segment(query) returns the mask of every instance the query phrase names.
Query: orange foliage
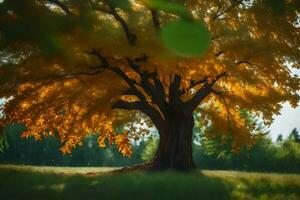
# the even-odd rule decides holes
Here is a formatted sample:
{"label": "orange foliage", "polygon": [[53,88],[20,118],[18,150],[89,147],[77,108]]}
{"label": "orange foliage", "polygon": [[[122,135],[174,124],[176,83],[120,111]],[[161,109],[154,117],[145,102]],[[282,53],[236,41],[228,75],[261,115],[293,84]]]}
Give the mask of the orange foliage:
{"label": "orange foliage", "polygon": [[[0,98],[13,98],[3,107],[4,115],[1,120],[0,124],[21,123],[27,125],[27,130],[23,133],[24,137],[33,136],[39,140],[42,134],[52,134],[57,132],[63,144],[62,152],[69,153],[76,145],[80,145],[84,136],[99,133],[98,145],[103,148],[108,143],[117,145],[122,154],[128,156],[132,153],[130,139],[145,134],[144,126],[138,130],[133,126],[142,120],[149,125],[149,119],[137,111],[112,110],[110,105],[120,99],[134,102],[136,97],[122,93],[129,88],[125,81],[110,71],[89,75],[83,73],[93,73],[100,62],[95,57],[86,53],[95,48],[100,51],[112,65],[118,66],[131,78],[140,83],[139,76],[126,65],[126,57],[137,57],[144,53],[150,58],[140,66],[144,70],[150,72],[156,71],[167,92],[171,75],[180,74],[182,78],[181,88],[187,92],[192,80],[199,80],[206,77],[212,81],[217,74],[225,71],[228,75],[217,82],[213,89],[222,92],[224,99],[216,94],[210,94],[199,106],[203,120],[212,123],[209,135],[220,132],[233,135],[236,147],[251,143],[253,138],[251,132],[239,114],[239,110],[244,109],[261,116],[266,122],[271,123],[273,114],[278,114],[281,108],[281,103],[288,101],[294,106],[298,105],[299,77],[293,76],[286,62],[299,69],[300,30],[293,24],[299,17],[299,10],[289,7],[285,14],[276,14],[259,1],[247,6],[241,4],[233,6],[231,1],[210,1],[184,0],[185,4],[192,14],[195,20],[203,21],[207,26],[213,38],[209,51],[201,57],[185,58],[173,54],[164,47],[153,27],[150,10],[140,0],[133,0],[132,10],[116,9],[117,13],[125,20],[131,32],[138,36],[135,46],[130,45],[119,22],[112,16],[100,9],[96,10],[85,1],[64,1],[72,15],[70,16],[59,6],[42,1],[25,1],[31,5],[29,12],[36,12],[35,20],[45,31],[54,36],[59,43],[57,52],[44,54],[43,48],[30,39],[26,40],[17,40],[1,45],[0,74]],[[28,17],[29,13],[21,14],[16,11],[7,12],[0,14],[0,23],[5,23],[3,19],[15,20]],[[158,12],[161,25],[176,19],[176,13]],[[130,130],[121,134],[115,133],[115,128],[125,124]],[[192,89],[181,98],[190,99],[194,94]],[[231,131],[223,131],[228,129],[228,109],[230,114]],[[63,18],[65,24],[61,27],[55,27]],[[148,102],[152,102],[151,98],[145,94]],[[288,1],[292,6],[295,1]],[[49,22],[53,23],[51,28]]]}

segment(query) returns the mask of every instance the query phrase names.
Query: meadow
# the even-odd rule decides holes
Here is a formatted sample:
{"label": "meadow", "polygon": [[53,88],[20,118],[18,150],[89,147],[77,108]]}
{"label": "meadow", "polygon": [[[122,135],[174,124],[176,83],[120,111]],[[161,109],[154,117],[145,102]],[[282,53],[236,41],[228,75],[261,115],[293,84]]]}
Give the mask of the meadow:
{"label": "meadow", "polygon": [[45,200],[56,199],[72,200],[95,199],[139,199],[143,200],[152,199],[182,199],[221,200],[232,199],[255,200],[295,200],[300,199],[300,175],[294,174],[259,173],[235,171],[201,170],[186,174],[173,171],[152,173],[141,172],[125,173],[111,173],[115,168],[79,167],[47,167],[33,166],[11,165],[0,165],[0,194],[2,200],[35,199],[41,199]]}

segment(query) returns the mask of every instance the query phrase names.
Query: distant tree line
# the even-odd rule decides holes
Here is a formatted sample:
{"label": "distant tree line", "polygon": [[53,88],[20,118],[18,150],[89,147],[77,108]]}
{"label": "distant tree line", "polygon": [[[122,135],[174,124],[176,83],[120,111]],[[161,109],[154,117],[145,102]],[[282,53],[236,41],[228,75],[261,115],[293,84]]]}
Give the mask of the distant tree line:
{"label": "distant tree line", "polygon": [[[20,137],[25,128],[23,125],[10,125],[5,128],[4,133],[5,138],[2,138],[2,146],[0,149],[0,163],[24,164],[35,165],[64,166],[127,166],[141,162],[140,155],[135,154],[130,158],[122,156],[115,146],[112,146],[100,149],[97,142],[97,135],[91,135],[86,138],[81,146],[77,146],[72,153],[63,155],[59,149],[62,145],[59,138],[55,135],[51,136],[45,136],[40,140],[36,141],[32,136],[27,139],[24,139]],[[135,145],[133,150],[140,152],[143,147],[143,144],[139,145]]]}
{"label": "distant tree line", "polygon": [[[33,138],[23,139],[19,136],[25,127],[18,125],[12,125],[5,128],[5,139],[2,138],[2,144],[0,156],[0,163],[26,164],[37,165],[64,166],[129,166],[135,164],[141,163],[150,159],[154,156],[159,140],[158,136],[154,134],[142,141],[134,145],[134,153],[131,158],[123,157],[118,151],[116,147],[107,147],[103,149],[99,149],[96,135],[91,135],[86,138],[83,145],[76,147],[72,154],[68,155],[64,155],[58,150],[61,145],[58,137],[52,136],[45,137],[41,141],[37,141]],[[256,143],[249,149],[243,149],[239,152],[232,152],[231,142],[222,142],[220,138],[209,139],[205,138],[203,134],[198,134],[195,140],[193,150],[195,162],[200,169],[238,170],[255,171],[266,171],[279,172],[300,173],[300,136],[297,129],[293,129],[287,138],[283,139],[282,135],[279,135],[276,142],[272,142],[268,135],[263,135],[259,136]]]}
{"label": "distant tree line", "polygon": [[294,129],[285,140],[280,134],[276,142],[272,142],[271,138],[266,135],[259,137],[254,145],[249,149],[243,149],[237,153],[231,151],[230,145],[221,143],[219,139],[209,140],[202,140],[200,145],[195,146],[194,150],[196,163],[199,163],[199,167],[207,169],[229,169],[236,170],[259,171],[272,171],[281,172],[300,173],[300,137],[297,129]]}

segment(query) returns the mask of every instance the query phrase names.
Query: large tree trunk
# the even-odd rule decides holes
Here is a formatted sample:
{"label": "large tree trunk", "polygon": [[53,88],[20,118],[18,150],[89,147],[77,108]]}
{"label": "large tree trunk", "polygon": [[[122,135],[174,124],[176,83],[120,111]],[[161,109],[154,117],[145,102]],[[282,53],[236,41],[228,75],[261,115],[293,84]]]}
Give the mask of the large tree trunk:
{"label": "large tree trunk", "polygon": [[195,169],[196,167],[193,160],[192,153],[192,140],[194,120],[192,115],[188,117],[171,117],[165,121],[165,125],[163,129],[159,130],[160,136],[160,141],[158,149],[156,154],[151,164],[152,164],[151,168],[155,170],[172,169],[177,170],[181,170],[185,171]]}
{"label": "large tree trunk", "polygon": [[[125,81],[129,88],[123,92],[123,95],[130,95],[134,96],[139,100],[133,101],[126,101],[121,99],[113,103],[112,108],[114,109],[137,110],[142,112],[148,116],[159,131],[160,137],[160,144],[154,159],[150,162],[137,166],[131,167],[129,170],[143,169],[155,169],[160,170],[164,169],[189,170],[196,168],[192,156],[192,140],[194,120],[192,114],[199,104],[211,93],[220,93],[213,89],[214,84],[221,78],[228,74],[224,71],[213,78],[205,77],[199,80],[191,80],[188,88],[181,86],[182,79],[180,75],[171,73],[169,77],[169,84],[165,84],[165,81],[161,82],[161,78],[157,72],[150,72],[141,70],[140,62],[147,62],[148,56],[144,55],[139,58],[126,58],[128,64],[134,73],[138,74],[140,78],[137,80],[128,75],[122,68],[110,65],[107,59],[97,50],[93,50],[90,54],[97,56],[101,63],[101,71],[105,69],[111,70]],[[184,101],[181,97],[186,94],[195,94],[189,99]],[[199,90],[194,88],[198,85],[202,85]],[[125,168],[119,171],[128,170],[128,168]],[[152,13],[155,17],[156,13]]]}

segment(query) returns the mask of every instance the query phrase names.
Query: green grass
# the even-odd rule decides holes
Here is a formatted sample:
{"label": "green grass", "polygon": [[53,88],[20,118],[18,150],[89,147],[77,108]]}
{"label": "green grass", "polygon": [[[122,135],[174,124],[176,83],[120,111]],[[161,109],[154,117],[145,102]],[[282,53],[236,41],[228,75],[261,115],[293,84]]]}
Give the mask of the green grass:
{"label": "green grass", "polygon": [[123,174],[116,174],[106,173],[113,168],[109,168],[45,167],[30,166],[0,165],[0,200],[37,199],[41,199],[45,200],[52,199],[72,200],[99,199],[137,199],[141,200],[154,199],[189,199],[212,200],[217,199],[224,200],[228,199],[263,200],[300,200],[300,175],[284,174],[250,173],[234,171],[199,171],[187,174],[173,172],[145,173],[139,172]]}
{"label": "green grass", "polygon": [[115,167],[61,167],[45,166],[41,166],[21,165],[10,165],[12,164],[2,165],[0,163],[0,172],[3,170],[11,170],[29,172],[47,173],[51,173],[63,175],[79,175],[79,174],[83,175],[97,173],[95,174],[100,174],[108,172],[119,168]]}

